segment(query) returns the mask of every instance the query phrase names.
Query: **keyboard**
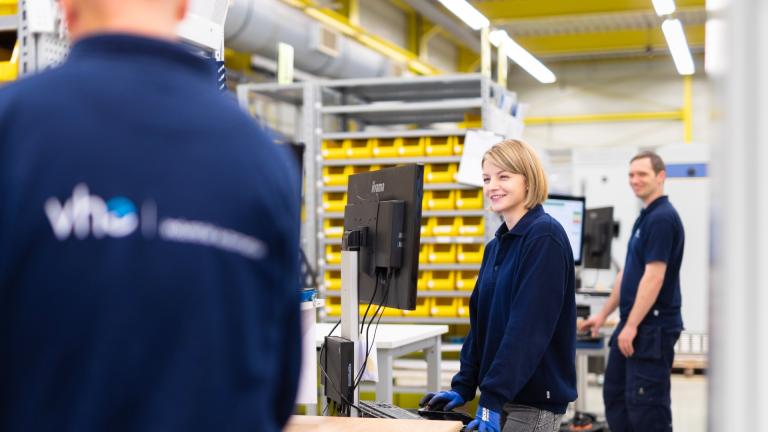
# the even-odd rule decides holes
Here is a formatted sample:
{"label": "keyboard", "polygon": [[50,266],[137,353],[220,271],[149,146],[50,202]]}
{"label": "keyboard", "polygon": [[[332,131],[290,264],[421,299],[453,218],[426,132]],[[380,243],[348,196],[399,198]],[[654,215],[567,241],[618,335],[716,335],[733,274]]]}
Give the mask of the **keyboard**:
{"label": "keyboard", "polygon": [[391,404],[383,402],[367,401],[360,401],[359,406],[364,416],[378,418],[402,419],[421,420],[424,419],[417,414]]}

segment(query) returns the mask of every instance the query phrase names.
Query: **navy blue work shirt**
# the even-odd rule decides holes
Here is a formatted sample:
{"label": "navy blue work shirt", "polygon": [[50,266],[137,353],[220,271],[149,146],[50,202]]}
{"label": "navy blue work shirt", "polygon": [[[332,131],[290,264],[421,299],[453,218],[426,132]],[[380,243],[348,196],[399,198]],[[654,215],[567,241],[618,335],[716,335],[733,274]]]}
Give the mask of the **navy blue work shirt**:
{"label": "navy blue work shirt", "polygon": [[97,35],[76,42],[65,64],[0,89],[0,431],[279,431],[293,411],[300,365],[299,254],[299,195],[297,170],[287,153],[278,148],[232,100],[217,89],[214,69],[182,46],[170,42],[124,35]]}
{"label": "navy blue work shirt", "polygon": [[680,275],[684,246],[684,230],[680,217],[665,195],[655,200],[642,210],[633,227],[628,246],[620,290],[620,317],[623,323],[627,319],[634,304],[640,281],[645,271],[645,265],[654,262],[663,262],[667,265],[662,286],[655,303],[644,319],[642,323],[655,323],[671,329],[682,329]]}
{"label": "navy blue work shirt", "polygon": [[453,378],[451,387],[467,401],[473,399],[477,388],[481,391],[479,405],[500,413],[505,403],[510,402],[531,406],[557,413],[564,413],[568,403],[576,399],[575,346],[576,329],[574,260],[568,238],[562,226],[538,205],[526,213],[510,232],[503,223],[486,247],[479,276],[470,301],[470,331],[462,347],[460,371]]}

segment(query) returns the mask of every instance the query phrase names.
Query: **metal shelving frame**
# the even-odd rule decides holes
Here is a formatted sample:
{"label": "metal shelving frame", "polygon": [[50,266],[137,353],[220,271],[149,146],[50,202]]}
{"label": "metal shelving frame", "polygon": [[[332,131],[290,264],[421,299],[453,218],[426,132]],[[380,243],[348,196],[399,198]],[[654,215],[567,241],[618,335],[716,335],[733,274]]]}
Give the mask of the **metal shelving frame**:
{"label": "metal shelving frame", "polygon": [[[239,105],[250,112],[252,94],[264,99],[293,106],[300,112],[299,121],[294,122],[295,130],[290,138],[305,145],[303,161],[304,173],[304,218],[301,228],[302,247],[310,264],[314,266],[318,263],[318,249],[317,240],[318,224],[315,210],[318,206],[317,179],[319,175],[317,160],[319,143],[318,136],[318,130],[320,122],[320,113],[316,108],[319,98],[319,90],[316,83],[306,82],[282,85],[273,83],[259,84],[242,84],[237,86],[237,96]],[[265,122],[264,126],[271,127],[264,120],[254,115],[258,121]]]}
{"label": "metal shelving frame", "polygon": [[[497,105],[501,97],[515,97],[492,81],[478,74],[465,75],[400,78],[373,78],[320,81],[315,107],[319,116],[315,136],[316,203],[322,203],[323,192],[346,192],[346,186],[324,186],[321,176],[323,166],[384,165],[408,163],[459,163],[461,156],[436,156],[389,158],[323,159],[319,151],[323,140],[464,136],[468,130],[454,125],[466,121],[466,114],[478,115],[483,126],[489,125],[492,107]],[[484,210],[423,211],[423,217],[483,216],[485,220],[484,236],[445,236],[423,237],[421,243],[484,243],[490,240],[499,224],[498,217]],[[341,265],[327,264],[324,259],[324,247],[328,244],[341,244],[340,238],[325,238],[322,228],[324,219],[339,219],[344,217],[342,212],[327,212],[316,206],[318,272],[341,269]],[[393,323],[468,324],[469,318],[429,317],[385,317],[380,321]],[[478,270],[481,264],[419,264],[419,270]],[[468,297],[472,291],[425,291],[418,292],[418,297]],[[473,189],[473,187],[456,183],[425,183],[424,190],[448,190]],[[332,297],[337,291],[327,291]],[[455,123],[451,127],[444,123]],[[334,320],[332,316],[324,320]]]}

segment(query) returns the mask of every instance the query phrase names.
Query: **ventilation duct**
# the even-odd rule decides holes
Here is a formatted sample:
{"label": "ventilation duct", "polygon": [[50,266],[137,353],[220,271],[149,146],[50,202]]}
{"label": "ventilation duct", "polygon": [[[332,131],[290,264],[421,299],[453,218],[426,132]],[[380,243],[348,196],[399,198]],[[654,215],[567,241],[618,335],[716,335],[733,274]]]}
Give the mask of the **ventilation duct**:
{"label": "ventilation duct", "polygon": [[339,34],[332,29],[309,17],[302,12],[277,0],[232,0],[225,25],[225,46],[241,52],[257,54],[271,58],[277,58],[277,44],[282,42],[293,46],[295,66],[302,71],[315,75],[332,78],[352,78],[375,77],[392,75],[395,70],[395,65],[393,61],[358,43]]}

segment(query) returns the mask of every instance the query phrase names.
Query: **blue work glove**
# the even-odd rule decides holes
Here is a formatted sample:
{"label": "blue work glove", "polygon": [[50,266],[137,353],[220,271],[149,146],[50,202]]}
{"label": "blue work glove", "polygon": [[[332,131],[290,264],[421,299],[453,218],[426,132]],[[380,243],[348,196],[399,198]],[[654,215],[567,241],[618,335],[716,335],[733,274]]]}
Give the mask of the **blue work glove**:
{"label": "blue work glove", "polygon": [[501,428],[500,422],[501,418],[500,414],[496,412],[481,406],[478,407],[475,419],[466,426],[466,431],[478,430],[480,432],[500,432]]}
{"label": "blue work glove", "polygon": [[464,399],[456,392],[451,390],[452,391],[443,391],[436,393],[427,393],[421,400],[419,404],[422,408],[426,405],[428,410],[445,411],[449,411],[456,407],[464,405],[465,403]]}

